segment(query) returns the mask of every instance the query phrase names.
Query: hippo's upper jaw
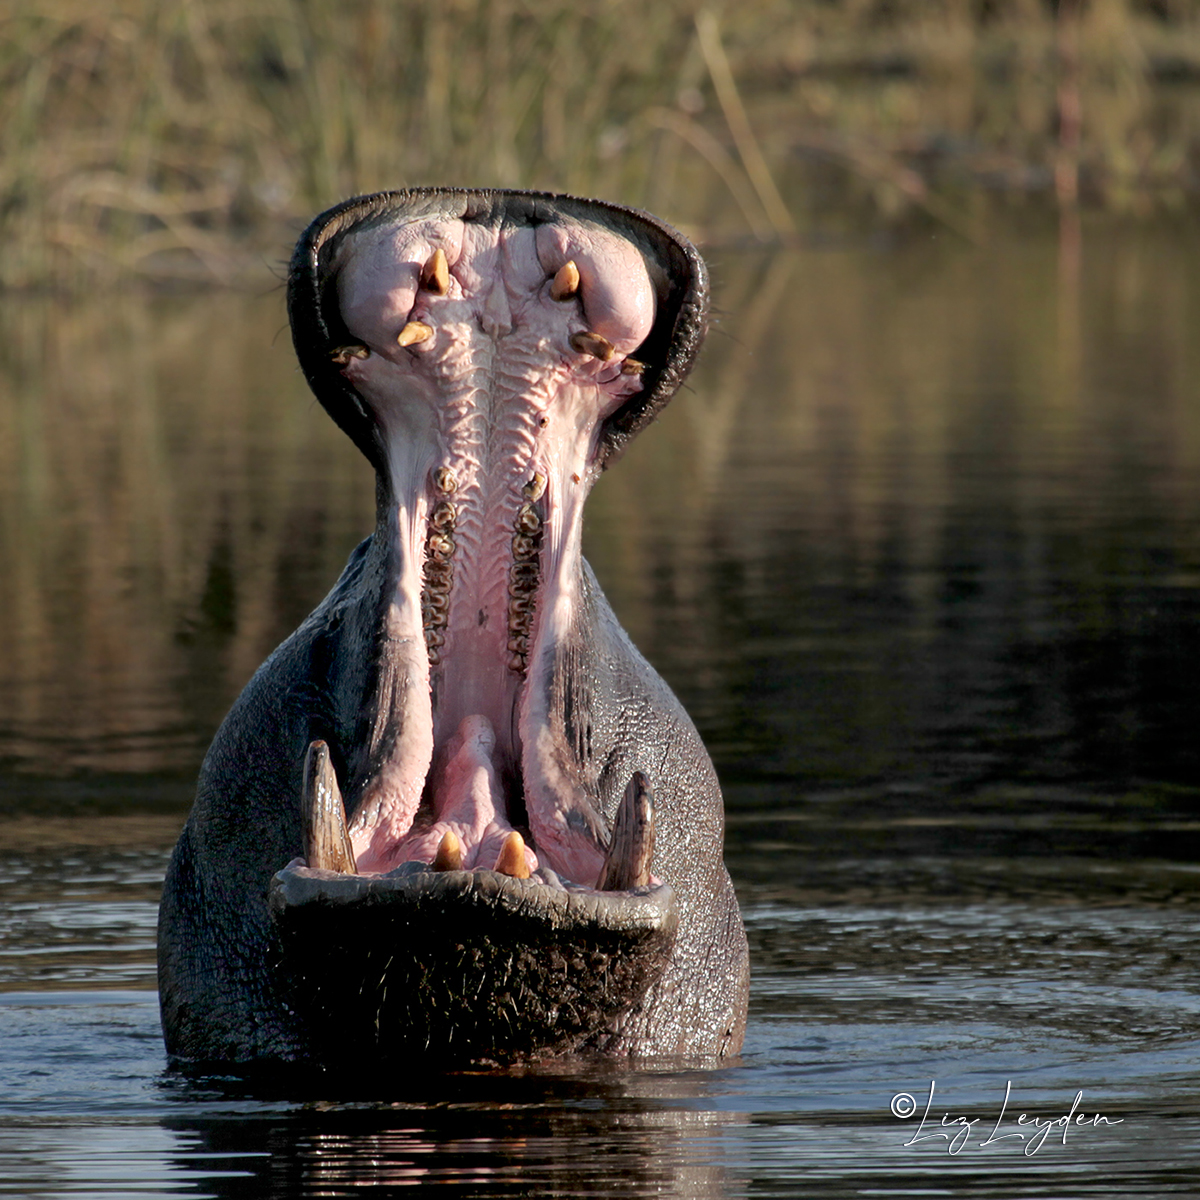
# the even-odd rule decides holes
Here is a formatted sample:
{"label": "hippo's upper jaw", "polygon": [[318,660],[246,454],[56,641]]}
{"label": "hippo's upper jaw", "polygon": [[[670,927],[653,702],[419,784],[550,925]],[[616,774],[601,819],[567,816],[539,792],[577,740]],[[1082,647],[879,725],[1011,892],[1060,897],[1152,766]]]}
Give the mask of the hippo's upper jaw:
{"label": "hippo's upper jaw", "polygon": [[[725,1053],[739,1045],[745,1009],[745,941],[721,857],[721,803],[711,765],[677,702],[620,631],[580,554],[583,501],[599,473],[663,404],[686,373],[704,330],[704,265],[684,240],[647,216],[591,202],[530,194],[433,190],[366,197],[325,213],[303,236],[292,264],[288,301],[298,355],[317,396],[373,463],[378,475],[377,526],[327,600],[257,674],[217,736],[164,894],[162,984],[167,1044],[178,1059],[331,1059],[346,1051],[500,1060],[567,1051]],[[218,1036],[205,1031],[199,971],[217,953],[251,1022],[243,1028],[220,1007]],[[204,891],[217,923],[238,923],[232,949],[183,900]],[[228,832],[232,811],[250,809],[261,829],[253,847]],[[279,964],[267,971],[242,949],[255,939]],[[255,883],[237,877],[231,858],[250,866]]]}

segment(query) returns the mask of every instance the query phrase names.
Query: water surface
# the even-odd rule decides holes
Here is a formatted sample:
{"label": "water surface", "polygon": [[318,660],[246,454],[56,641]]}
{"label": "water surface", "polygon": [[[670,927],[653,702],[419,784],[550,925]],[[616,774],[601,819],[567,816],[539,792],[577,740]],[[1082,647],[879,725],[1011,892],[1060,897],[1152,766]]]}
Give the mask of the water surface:
{"label": "water surface", "polygon": [[[102,308],[25,304],[0,312],[0,622],[0,1153],[0,1195],[300,1196],[418,1185],[469,1196],[1185,1196],[1200,1177],[1200,683],[1200,373],[1194,232],[1112,224],[1086,229],[1080,278],[1062,274],[1054,239],[1035,228],[998,233],[981,249],[945,237],[768,255],[712,254],[719,320],[691,386],[600,485],[588,511],[588,553],[628,630],[683,697],[711,748],[726,787],[728,860],[746,916],[755,971],[746,1054],[717,1070],[678,1063],[396,1077],[373,1095],[252,1094],[228,1081],[188,1082],[165,1073],[153,986],[153,934],[159,883],[207,739],[250,672],[319,599],[370,522],[371,483],[354,450],[306,395],[292,364],[278,296],[117,301]],[[1033,1127],[1071,1112],[1089,1123]]]}

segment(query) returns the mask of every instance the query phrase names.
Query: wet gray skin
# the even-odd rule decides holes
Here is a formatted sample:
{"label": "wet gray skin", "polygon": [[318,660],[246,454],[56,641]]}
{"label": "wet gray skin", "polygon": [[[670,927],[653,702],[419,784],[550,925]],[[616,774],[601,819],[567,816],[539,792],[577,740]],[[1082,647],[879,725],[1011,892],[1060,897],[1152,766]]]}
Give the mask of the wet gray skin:
{"label": "wet gray skin", "polygon": [[357,198],[318,217],[300,240],[290,269],[289,307],[297,355],[317,397],[377,470],[377,523],[326,600],[256,673],[220,729],[203,765],[196,802],[168,869],[160,918],[159,977],[166,1046],[174,1063],[224,1068],[294,1063],[377,1072],[399,1062],[504,1062],[566,1054],[722,1056],[740,1049],[747,1005],[747,944],[722,856],[723,806],[713,766],[681,705],[623,633],[579,551],[583,503],[594,481],[680,386],[704,334],[708,282],[701,259],[683,238],[648,215],[597,202],[521,192],[422,190]]}

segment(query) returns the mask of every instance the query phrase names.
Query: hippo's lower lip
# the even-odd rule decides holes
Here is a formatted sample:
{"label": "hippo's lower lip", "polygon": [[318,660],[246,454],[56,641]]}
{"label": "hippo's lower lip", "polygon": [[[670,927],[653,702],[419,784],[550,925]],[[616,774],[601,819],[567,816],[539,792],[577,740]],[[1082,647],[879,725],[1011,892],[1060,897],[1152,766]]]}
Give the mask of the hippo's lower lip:
{"label": "hippo's lower lip", "polygon": [[678,906],[671,886],[652,880],[653,826],[647,781],[637,772],[616,811],[608,854],[596,888],[564,881],[546,864],[531,872],[507,840],[496,869],[461,869],[461,846],[453,850],[454,864],[442,861],[453,834],[444,834],[434,861],[409,860],[383,874],[358,873],[326,744],[315,742],[306,759],[303,796],[307,855],[291,862],[270,881],[269,908],[293,983],[292,1002],[329,1044],[315,1046],[319,1059],[355,1059],[360,1052],[398,1059],[429,1055],[479,1061],[497,1055],[495,1029],[505,1028],[505,1057],[580,1048],[605,1031],[659,978],[669,959],[678,926]]}
{"label": "hippo's lower lip", "polygon": [[361,1064],[365,1057],[384,1060],[485,1061],[582,1049],[606,1034],[660,976],[669,960],[679,920],[676,899],[668,884],[617,893],[565,886],[550,870],[523,880],[490,870],[436,872],[423,863],[408,863],[384,876],[353,875],[310,869],[297,860],[273,878],[268,902],[294,982],[291,1000],[314,1031],[310,1052],[318,1061]]}

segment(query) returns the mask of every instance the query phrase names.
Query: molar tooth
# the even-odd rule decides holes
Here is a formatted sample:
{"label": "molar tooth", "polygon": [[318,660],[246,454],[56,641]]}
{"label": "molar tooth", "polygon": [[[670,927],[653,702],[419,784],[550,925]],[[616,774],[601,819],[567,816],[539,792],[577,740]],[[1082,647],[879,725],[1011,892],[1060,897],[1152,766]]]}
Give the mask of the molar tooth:
{"label": "molar tooth", "polygon": [[600,334],[590,331],[582,331],[572,335],[570,339],[570,345],[576,352],[594,357],[604,362],[608,362],[615,353],[615,348],[609,341]]}
{"label": "molar tooth", "polygon": [[453,830],[447,830],[443,836],[431,865],[434,871],[457,871],[463,869],[464,857],[463,847],[461,841]]}
{"label": "molar tooth", "polygon": [[518,674],[524,675],[526,668],[526,655],[523,653],[515,653],[510,656],[508,664],[509,669]]}
{"label": "molar tooth", "polygon": [[580,274],[574,260],[568,260],[557,271],[551,284],[550,293],[552,299],[556,301],[564,301],[569,299],[578,291],[580,283]]}
{"label": "molar tooth", "polygon": [[541,528],[541,519],[531,503],[525,503],[519,510],[515,526],[524,533],[534,533]]}
{"label": "molar tooth", "polygon": [[455,473],[449,467],[441,466],[434,471],[434,483],[438,490],[447,494],[453,493],[457,488],[457,479]]}
{"label": "molar tooth", "polygon": [[406,347],[424,342],[433,337],[433,329],[428,325],[416,320],[407,322],[397,337],[398,346]]}
{"label": "molar tooth", "polygon": [[621,375],[641,375],[644,371],[646,367],[646,363],[628,356],[621,365]]}
{"label": "molar tooth", "polygon": [[430,523],[438,532],[443,532],[453,528],[457,515],[457,509],[453,504],[447,501],[442,501],[435,508],[430,518]]}
{"label": "molar tooth", "polygon": [[535,502],[541,498],[545,492],[547,483],[546,476],[537,471],[521,489],[526,501]]}
{"label": "molar tooth", "polygon": [[610,844],[597,886],[602,891],[623,891],[646,886],[650,881],[654,844],[654,828],[652,794],[647,777],[640,771],[633,774],[615,815]]}
{"label": "molar tooth", "polygon": [[537,545],[535,539],[525,534],[519,533],[512,538],[512,547],[514,554],[520,557],[525,558],[532,556],[536,549]]}
{"label": "molar tooth", "polygon": [[494,870],[512,877],[522,879],[529,878],[531,873],[526,860],[524,839],[517,831],[513,830],[505,839],[495,864]]}
{"label": "molar tooth", "polygon": [[446,295],[449,289],[449,274],[446,256],[442,247],[437,247],[422,269],[420,276],[420,285],[436,295]]}
{"label": "molar tooth", "polygon": [[345,810],[336,775],[331,763],[327,742],[315,740],[310,743],[305,759],[301,802],[306,858],[309,867],[345,873],[356,873],[357,869],[353,850],[346,827]]}
{"label": "molar tooth", "polygon": [[339,365],[346,365],[351,358],[364,359],[369,357],[370,351],[366,346],[360,343],[354,343],[339,346],[330,351],[331,361]]}
{"label": "molar tooth", "polygon": [[428,553],[438,559],[445,559],[452,555],[455,545],[453,539],[445,533],[435,533],[428,538],[427,545]]}

